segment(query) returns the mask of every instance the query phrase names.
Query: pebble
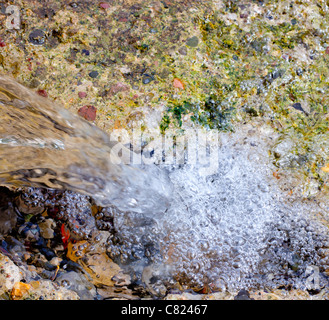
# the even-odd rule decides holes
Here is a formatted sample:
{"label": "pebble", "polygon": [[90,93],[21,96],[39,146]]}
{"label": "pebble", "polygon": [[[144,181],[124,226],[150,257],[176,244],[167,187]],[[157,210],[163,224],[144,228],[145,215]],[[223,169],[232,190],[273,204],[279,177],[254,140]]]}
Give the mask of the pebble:
{"label": "pebble", "polygon": [[87,93],[85,92],[78,92],[79,99],[80,98],[85,98],[87,95]]}
{"label": "pebble", "polygon": [[81,107],[78,111],[78,114],[82,117],[89,121],[94,121],[96,118],[96,114],[97,110],[94,106],[90,105],[89,105]]}
{"label": "pebble", "polygon": [[104,9],[110,8],[110,4],[109,4],[105,2],[101,2],[100,4],[99,2],[99,6]]}
{"label": "pebble", "polygon": [[194,36],[192,37],[188,39],[187,38],[186,44],[187,46],[192,47],[197,47],[199,42],[199,41],[198,37]]}
{"label": "pebble", "polygon": [[121,82],[116,83],[115,85],[111,86],[111,87],[109,91],[112,95],[116,95],[118,92],[122,92],[129,91],[129,86]]}
{"label": "pebble", "polygon": [[43,45],[45,42],[46,37],[45,33],[41,30],[40,29],[36,29],[32,31],[29,36],[29,42],[33,44],[34,45]]}
{"label": "pebble", "polygon": [[47,92],[45,90],[41,89],[37,91],[38,96],[39,95],[47,98],[48,96]]}
{"label": "pebble", "polygon": [[98,71],[91,71],[89,74],[90,77],[92,78],[96,78],[98,75],[99,74]]}
{"label": "pebble", "polygon": [[50,239],[54,238],[54,232],[53,228],[57,225],[56,224],[53,219],[50,218],[46,219],[45,220],[45,221],[37,223],[40,229],[40,233],[42,237],[46,239]]}
{"label": "pebble", "polygon": [[151,77],[147,76],[145,76],[144,78],[143,76],[142,82],[143,84],[147,84],[151,82],[153,79]]}
{"label": "pebble", "polygon": [[74,271],[73,271],[62,273],[56,277],[56,283],[60,285],[63,288],[73,291],[78,295],[81,300],[94,300],[96,295],[96,290],[94,285],[87,281],[87,279],[85,276]]}
{"label": "pebble", "polygon": [[250,298],[250,296],[249,292],[243,289],[241,290],[240,290],[236,296],[235,295],[234,300],[254,300],[254,298]]}
{"label": "pebble", "polygon": [[82,54],[86,55],[87,56],[91,55],[90,54],[89,50],[85,49],[82,49]]}

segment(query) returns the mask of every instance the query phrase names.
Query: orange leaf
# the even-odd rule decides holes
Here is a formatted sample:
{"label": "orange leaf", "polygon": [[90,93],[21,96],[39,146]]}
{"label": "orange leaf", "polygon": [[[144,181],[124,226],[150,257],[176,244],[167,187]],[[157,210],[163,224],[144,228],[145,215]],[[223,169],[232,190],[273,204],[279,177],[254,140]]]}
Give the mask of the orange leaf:
{"label": "orange leaf", "polygon": [[67,257],[71,260],[75,262],[81,258],[85,253],[87,249],[88,245],[87,241],[86,240],[82,240],[73,244],[73,243],[69,241],[67,247]]}
{"label": "orange leaf", "polygon": [[184,85],[182,81],[180,79],[176,78],[175,77],[173,84],[173,85],[175,88],[184,89]]}

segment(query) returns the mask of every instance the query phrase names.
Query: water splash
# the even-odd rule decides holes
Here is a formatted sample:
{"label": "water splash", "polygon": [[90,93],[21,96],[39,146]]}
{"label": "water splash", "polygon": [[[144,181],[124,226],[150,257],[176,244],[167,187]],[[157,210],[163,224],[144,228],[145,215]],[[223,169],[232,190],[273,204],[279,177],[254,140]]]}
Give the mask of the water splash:
{"label": "water splash", "polygon": [[[316,203],[304,201],[297,199],[290,203],[286,194],[281,190],[272,174],[275,169],[264,152],[267,143],[262,140],[262,132],[252,135],[246,135],[247,130],[243,129],[231,134],[221,133],[221,144],[218,149],[219,168],[217,172],[208,176],[199,174],[198,165],[172,168],[169,175],[174,187],[174,191],[170,208],[158,219],[146,219],[135,213],[118,214],[114,216],[114,224],[117,229],[117,234],[111,241],[108,251],[113,258],[130,267],[133,263],[136,272],[144,265],[153,265],[156,270],[160,268],[163,273],[163,281],[167,280],[168,269],[172,277],[188,287],[204,288],[206,286],[216,290],[239,290],[243,288],[277,288],[281,286],[290,286],[303,289],[307,287],[307,268],[315,266],[322,272],[328,269],[328,262],[325,256],[329,242],[327,227],[311,216],[320,209]],[[323,273],[319,281],[327,283]]]}
{"label": "water splash", "polygon": [[[97,203],[104,206],[112,204],[124,211],[128,210],[153,214],[154,210],[163,211],[168,205],[168,197],[171,191],[170,186],[163,172],[154,166],[139,166],[125,165],[125,161],[118,156],[118,142],[111,140],[109,136],[95,126],[55,104],[47,99],[40,96],[9,78],[0,74],[0,184],[7,185],[45,187],[49,188],[68,189],[90,195],[94,198]],[[120,146],[126,155],[131,155],[124,147]]]}

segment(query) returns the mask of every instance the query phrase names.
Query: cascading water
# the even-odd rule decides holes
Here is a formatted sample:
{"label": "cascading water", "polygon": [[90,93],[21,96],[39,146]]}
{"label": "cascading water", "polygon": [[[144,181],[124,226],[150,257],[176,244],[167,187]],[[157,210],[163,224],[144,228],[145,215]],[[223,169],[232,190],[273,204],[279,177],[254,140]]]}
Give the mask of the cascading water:
{"label": "cascading water", "polygon": [[[116,233],[107,241],[107,252],[110,257],[137,275],[141,280],[145,280],[145,270],[151,270],[161,282],[174,283],[173,279],[191,287],[202,287],[206,285],[219,290],[235,290],[243,288],[274,288],[289,285],[299,288],[308,288],[308,269],[319,270],[319,283],[327,282],[325,273],[328,268],[327,254],[329,244],[326,226],[311,216],[319,209],[316,203],[306,203],[300,200],[289,202],[272,175],[273,169],[264,151],[266,147],[261,131],[246,137],[247,130],[242,128],[233,133],[222,133],[216,151],[218,155],[218,169],[208,174],[200,174],[199,165],[170,166],[164,169],[148,164],[142,168],[122,163],[117,150],[113,152],[118,144],[99,129],[11,80],[1,75],[0,80],[0,184],[9,185],[68,189],[90,195],[99,205],[110,207]],[[131,153],[120,146],[128,158]],[[322,213],[326,214],[327,206],[323,206]]]}
{"label": "cascading water", "polygon": [[[124,157],[130,157],[130,151],[119,144],[115,141],[111,141],[110,137],[93,125],[44,98],[37,95],[23,86],[4,76],[0,76],[0,183],[22,186],[29,186],[55,188],[66,188],[91,195],[101,205],[113,204],[122,210],[132,210],[146,213],[153,212],[154,208],[162,210],[167,207],[170,188],[164,176],[160,179],[162,172],[153,166],[148,166],[142,170],[136,166],[123,165],[130,160],[118,157],[120,150]],[[145,171],[150,170],[150,175]]]}

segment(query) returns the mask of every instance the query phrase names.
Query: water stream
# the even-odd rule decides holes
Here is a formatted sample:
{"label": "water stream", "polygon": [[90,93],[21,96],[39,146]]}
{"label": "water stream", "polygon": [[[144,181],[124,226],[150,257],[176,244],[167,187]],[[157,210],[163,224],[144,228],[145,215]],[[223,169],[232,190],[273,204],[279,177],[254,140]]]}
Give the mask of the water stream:
{"label": "water stream", "polygon": [[[53,188],[62,188],[84,193],[93,197],[98,204],[103,206],[112,204],[123,210],[129,210],[153,214],[154,210],[163,211],[168,205],[168,197],[171,191],[168,182],[162,172],[154,166],[148,166],[142,169],[137,166],[127,165],[124,156],[129,157],[131,152],[115,141],[111,141],[110,137],[93,125],[81,118],[56,105],[45,98],[41,97],[9,78],[0,75],[0,184],[7,185],[44,187]],[[120,150],[123,156],[119,158]]]}
{"label": "water stream", "polygon": [[[155,165],[135,166],[126,164],[118,155],[118,144],[98,128],[44,98],[39,96],[7,77],[0,76],[0,185],[28,186],[67,189],[89,195],[100,205],[115,207],[114,221],[117,233],[108,245],[108,253],[116,261],[140,273],[148,266],[152,266],[152,271],[161,281],[168,276],[190,286],[201,287],[205,284],[221,290],[232,290],[244,288],[273,288],[290,285],[304,289],[309,287],[309,269],[318,271],[318,286],[327,280],[324,272],[328,269],[327,249],[329,245],[326,227],[311,216],[318,209],[317,204],[300,201],[288,202],[273,177],[269,161],[264,151],[267,147],[261,137],[264,132],[246,135],[246,130],[238,130],[234,133],[223,133],[220,137],[217,152],[219,166],[216,172],[207,175],[201,174],[198,165],[169,166],[165,169]],[[126,157],[131,154],[126,150]]]}

